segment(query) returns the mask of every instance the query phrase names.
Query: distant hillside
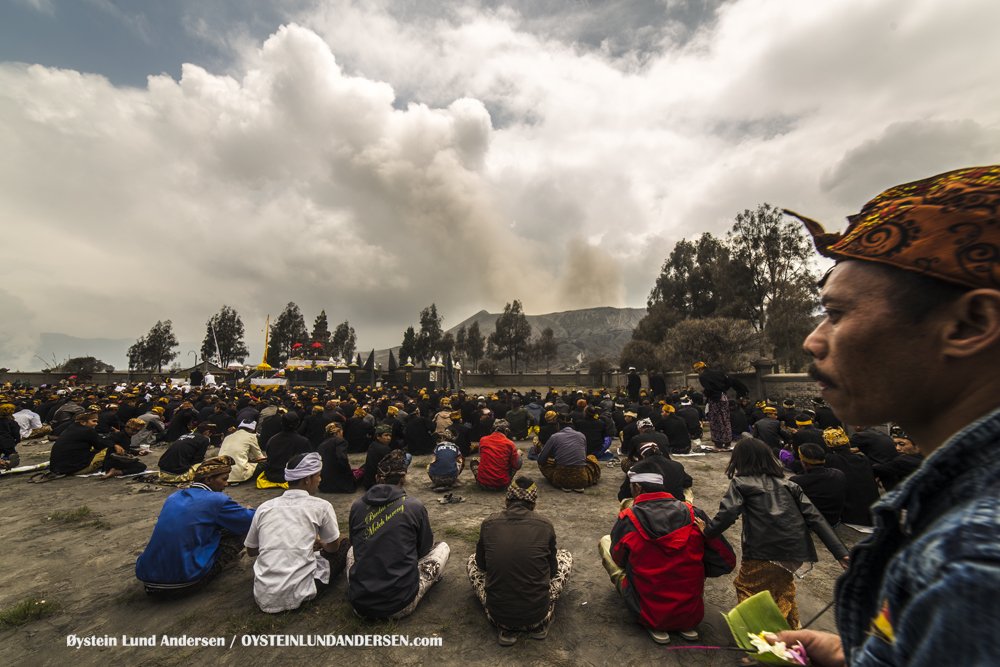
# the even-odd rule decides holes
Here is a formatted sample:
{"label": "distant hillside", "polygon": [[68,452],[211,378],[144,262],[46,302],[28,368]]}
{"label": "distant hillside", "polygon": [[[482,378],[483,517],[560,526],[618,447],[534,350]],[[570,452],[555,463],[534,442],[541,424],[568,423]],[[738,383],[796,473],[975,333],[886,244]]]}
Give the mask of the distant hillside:
{"label": "distant hillside", "polygon": [[[538,338],[546,327],[551,327],[559,345],[557,358],[551,365],[551,371],[585,369],[591,360],[603,357],[615,364],[623,346],[631,339],[632,332],[646,312],[645,308],[630,308],[601,307],[538,315],[526,315],[532,330],[532,339]],[[495,323],[500,314],[491,314],[483,309],[447,331],[454,335],[464,325],[467,329],[473,322],[477,322],[484,337],[495,331]],[[390,350],[376,350],[376,360],[386,366]],[[398,361],[398,346],[391,349]]]}

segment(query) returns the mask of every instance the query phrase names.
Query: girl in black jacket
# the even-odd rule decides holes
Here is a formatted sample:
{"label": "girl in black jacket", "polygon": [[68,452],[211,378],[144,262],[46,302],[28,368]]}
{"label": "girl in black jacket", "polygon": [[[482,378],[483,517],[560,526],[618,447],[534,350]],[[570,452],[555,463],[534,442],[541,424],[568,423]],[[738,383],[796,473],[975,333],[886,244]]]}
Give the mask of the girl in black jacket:
{"label": "girl in black jacket", "polygon": [[799,626],[793,574],[807,562],[811,564],[818,560],[809,529],[816,533],[843,567],[847,567],[848,551],[827,522],[797,484],[784,479],[783,467],[767,444],[755,438],[743,438],[734,448],[726,473],[732,482],[721,502],[719,513],[702,529],[706,538],[712,539],[722,534],[742,513],[743,519],[741,568],[734,581],[739,603],[757,593],[768,590],[794,630]]}

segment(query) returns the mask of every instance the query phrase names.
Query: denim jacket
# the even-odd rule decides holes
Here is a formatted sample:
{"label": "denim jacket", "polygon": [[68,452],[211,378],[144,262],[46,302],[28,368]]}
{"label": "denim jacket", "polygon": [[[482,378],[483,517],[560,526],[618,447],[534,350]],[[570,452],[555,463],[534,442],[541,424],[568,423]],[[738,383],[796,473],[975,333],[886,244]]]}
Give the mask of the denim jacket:
{"label": "denim jacket", "polygon": [[1000,664],[1000,409],[965,428],[932,454],[912,476],[872,507],[876,531],[854,548],[851,554],[851,569],[837,581],[837,622],[847,663],[853,667],[959,665],[963,667]]}

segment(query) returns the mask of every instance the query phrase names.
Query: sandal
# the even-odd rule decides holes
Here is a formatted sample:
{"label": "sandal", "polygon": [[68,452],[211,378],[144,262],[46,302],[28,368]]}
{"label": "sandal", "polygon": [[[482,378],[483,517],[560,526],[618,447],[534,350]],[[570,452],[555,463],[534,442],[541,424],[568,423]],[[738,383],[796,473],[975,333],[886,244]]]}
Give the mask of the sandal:
{"label": "sandal", "polygon": [[46,483],[53,480],[68,476],[64,474],[56,474],[50,471],[45,471],[43,472],[34,474],[28,479],[29,483],[39,484]]}
{"label": "sandal", "polygon": [[465,499],[461,496],[456,496],[452,493],[448,493],[438,500],[439,503],[443,504],[462,503]]}

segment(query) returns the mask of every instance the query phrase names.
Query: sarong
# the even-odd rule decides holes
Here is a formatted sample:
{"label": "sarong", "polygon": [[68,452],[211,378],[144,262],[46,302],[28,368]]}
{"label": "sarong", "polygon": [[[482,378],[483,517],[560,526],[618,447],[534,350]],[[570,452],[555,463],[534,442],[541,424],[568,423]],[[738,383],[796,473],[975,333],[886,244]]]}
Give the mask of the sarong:
{"label": "sarong", "polygon": [[[434,583],[440,580],[450,555],[450,549],[446,542],[439,542],[433,546],[430,552],[418,561],[419,579],[419,588],[415,598],[408,606],[387,618],[400,619],[412,614],[420,601]],[[345,569],[349,583],[349,572],[355,561],[352,547],[347,553]]]}
{"label": "sarong", "polygon": [[557,549],[556,557],[557,561],[557,573],[550,579],[549,594],[550,601],[548,611],[544,619],[536,624],[528,626],[508,626],[498,623],[491,617],[486,604],[487,599],[486,588],[486,572],[477,567],[475,554],[470,555],[467,564],[467,570],[469,577],[477,596],[484,607],[488,620],[499,628],[510,631],[533,631],[547,626],[554,613],[555,603],[559,597],[571,573],[573,560],[570,552],[562,549]]}
{"label": "sarong", "polygon": [[104,460],[109,450],[105,449],[96,454],[89,465],[83,469],[70,474],[74,475],[86,475],[102,468]]}
{"label": "sarong", "polygon": [[545,462],[539,461],[539,468],[544,477],[555,486],[565,489],[579,489],[594,485],[599,481],[601,474],[601,465],[593,455],[589,455],[585,466],[575,467],[555,465],[553,458]]}
{"label": "sarong", "polygon": [[770,591],[772,597],[793,630],[799,628],[799,618],[796,600],[796,588],[793,574],[784,568],[769,561],[743,558],[737,577],[733,581],[739,602],[763,591]]}
{"label": "sarong", "polygon": [[707,400],[706,410],[710,428],[711,440],[718,445],[728,446],[731,442],[733,438],[729,410],[729,404],[727,395],[724,392],[718,401]]}
{"label": "sarong", "polygon": [[174,484],[178,483],[189,482],[193,480],[195,472],[202,465],[199,463],[194,465],[185,472],[177,475],[160,470],[158,474],[159,481]]}
{"label": "sarong", "polygon": [[144,582],[145,592],[149,595],[167,599],[186,595],[202,589],[219,574],[223,571],[236,564],[242,556],[246,535],[238,535],[222,528],[216,560],[206,575],[202,579],[192,582],[176,584],[161,584]]}
{"label": "sarong", "polygon": [[256,480],[256,485],[258,489],[277,488],[288,489],[288,485],[287,482],[279,483],[273,482],[267,479],[266,473],[261,473]]}

